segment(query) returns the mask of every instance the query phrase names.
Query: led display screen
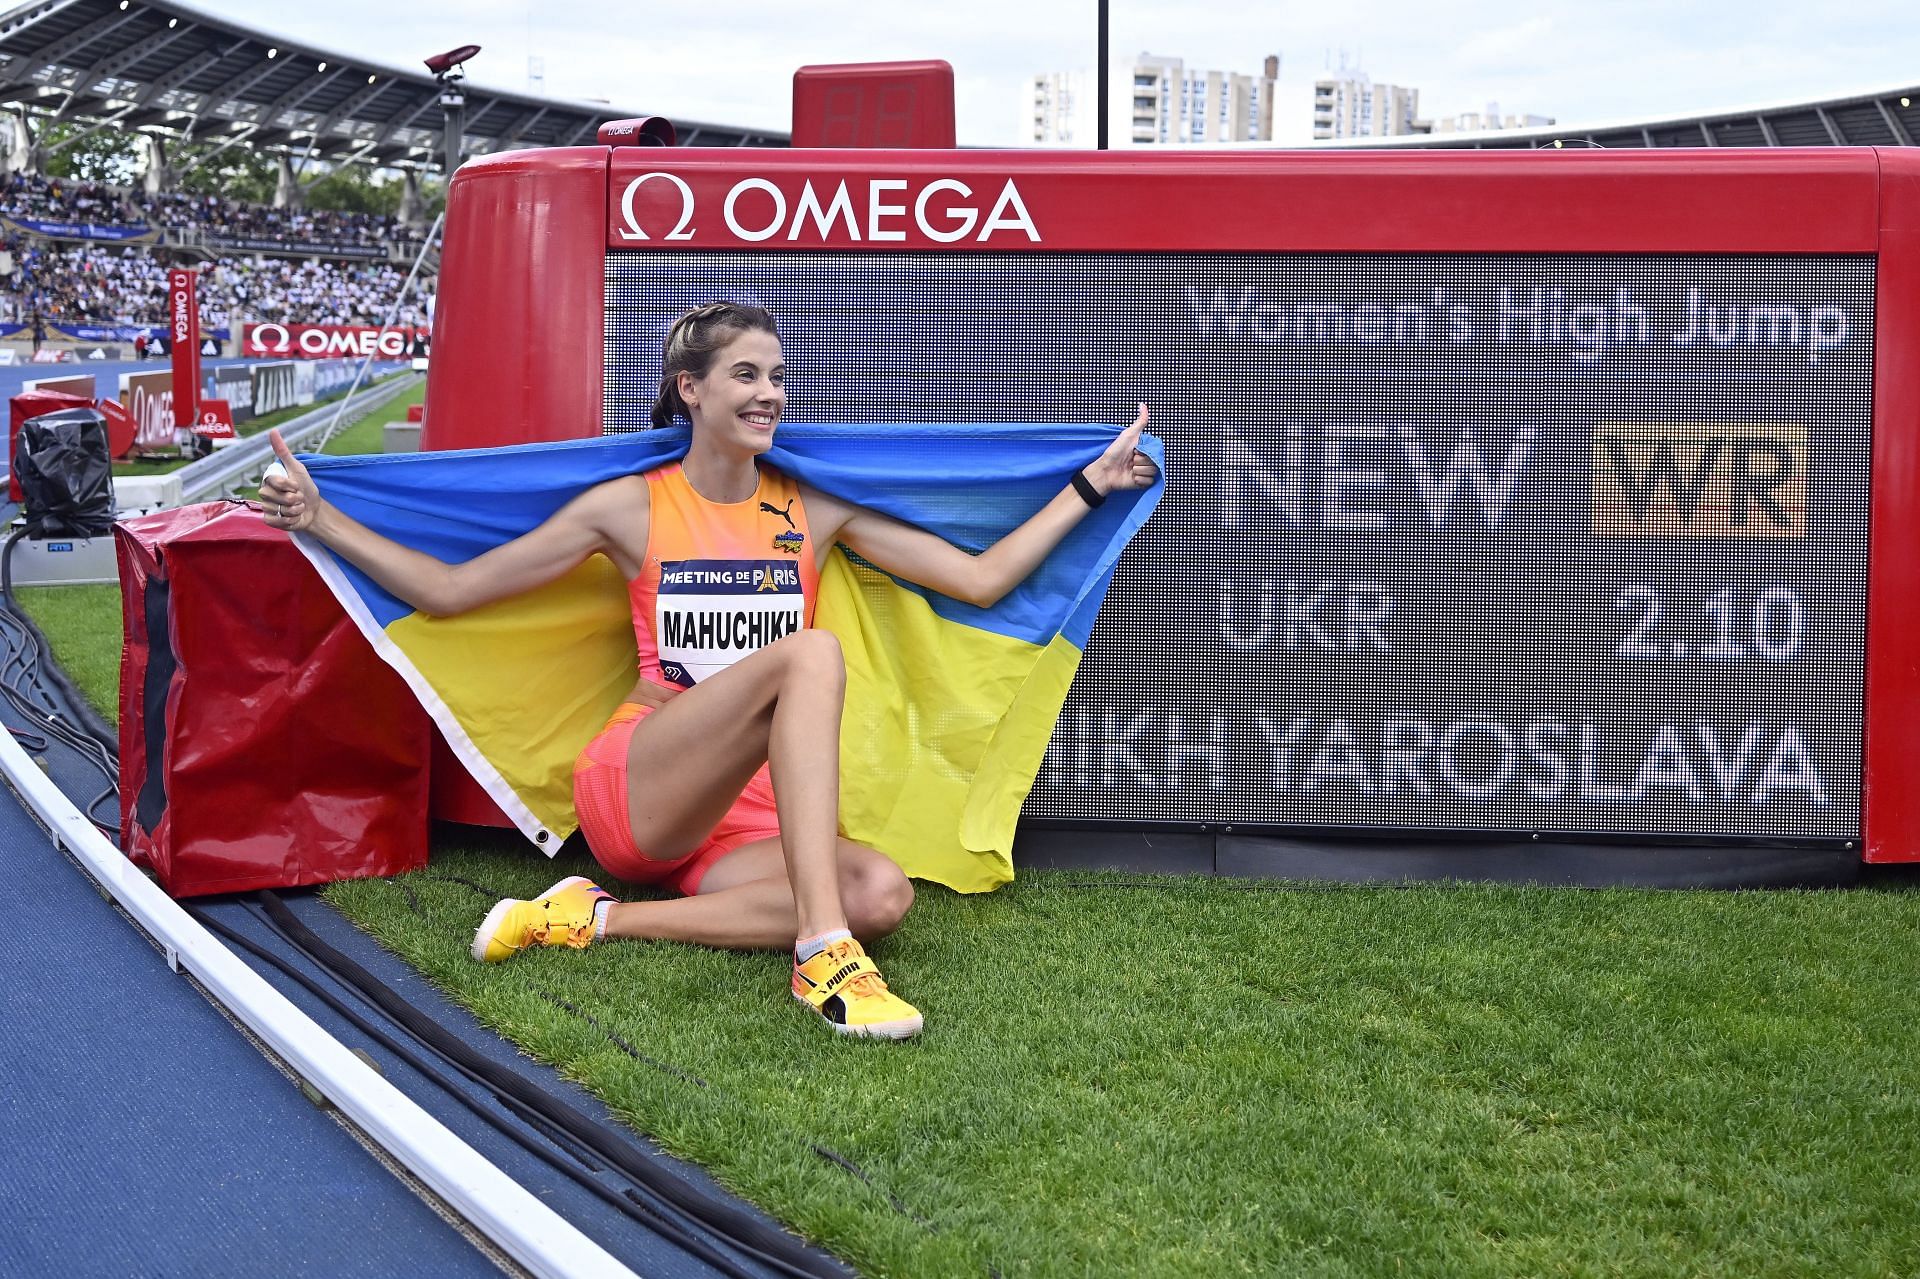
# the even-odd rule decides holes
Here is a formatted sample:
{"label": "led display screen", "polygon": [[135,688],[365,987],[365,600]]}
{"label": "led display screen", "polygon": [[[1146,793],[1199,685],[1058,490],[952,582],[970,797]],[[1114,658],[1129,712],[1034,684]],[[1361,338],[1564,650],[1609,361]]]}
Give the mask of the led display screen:
{"label": "led display screen", "polygon": [[831,254],[647,251],[607,255],[606,429],[645,426],[667,324],[687,307],[721,297],[762,303],[778,316],[789,372],[789,420],[1126,422],[1146,399],[1169,457],[1166,500],[1123,561],[1026,809],[1027,817],[1272,827],[1856,838],[1859,832],[1874,275],[1869,257],[1107,254]]}

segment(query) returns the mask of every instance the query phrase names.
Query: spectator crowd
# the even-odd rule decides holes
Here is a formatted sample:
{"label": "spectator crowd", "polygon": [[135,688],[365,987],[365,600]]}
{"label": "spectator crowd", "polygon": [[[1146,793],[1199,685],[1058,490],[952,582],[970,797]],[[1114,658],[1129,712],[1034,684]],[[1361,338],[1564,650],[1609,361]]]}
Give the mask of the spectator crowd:
{"label": "spectator crowd", "polygon": [[173,192],[150,197],[137,189],[124,192],[109,186],[22,172],[0,177],[0,216],[40,222],[141,226],[282,244],[294,249],[339,247],[374,248],[414,238],[416,234],[396,219],[379,214],[323,210],[281,209],[238,202],[217,196]]}
{"label": "spectator crowd", "polygon": [[[164,325],[166,318],[167,272],[172,265],[198,266],[203,328],[230,327],[233,321],[376,326],[386,317],[405,280],[405,273],[390,265],[313,259],[304,261],[249,255],[225,256],[210,262],[169,261],[167,252],[144,245],[109,246],[61,243],[17,236],[0,249],[0,267],[11,264],[11,274],[0,268],[0,308],[12,322],[25,323],[36,317],[50,325]],[[429,321],[422,300],[432,292],[431,280],[422,280],[422,287],[394,317],[394,324],[425,326]]]}

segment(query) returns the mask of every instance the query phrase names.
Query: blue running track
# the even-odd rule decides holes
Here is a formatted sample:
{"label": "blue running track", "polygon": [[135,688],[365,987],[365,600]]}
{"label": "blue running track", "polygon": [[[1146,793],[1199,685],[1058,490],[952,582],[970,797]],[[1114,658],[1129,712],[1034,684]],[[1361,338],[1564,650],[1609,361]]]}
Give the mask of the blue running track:
{"label": "blue running track", "polygon": [[0,799],[0,847],[6,848],[12,921],[0,929],[0,967],[6,974],[4,1033],[0,1032],[0,1140],[0,1274],[167,1275],[463,1276],[499,1273],[487,1259],[374,1159],[342,1125],[315,1105],[187,981],[51,842],[10,791]]}

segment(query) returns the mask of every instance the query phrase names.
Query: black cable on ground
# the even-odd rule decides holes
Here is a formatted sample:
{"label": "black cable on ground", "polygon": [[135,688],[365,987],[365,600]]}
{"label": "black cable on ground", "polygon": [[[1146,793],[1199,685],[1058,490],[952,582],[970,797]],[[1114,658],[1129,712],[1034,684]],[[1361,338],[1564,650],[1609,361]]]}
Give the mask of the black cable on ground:
{"label": "black cable on ground", "polygon": [[255,896],[282,938],[317,965],[357,991],[367,1001],[436,1052],[472,1071],[503,1097],[513,1097],[535,1109],[574,1139],[645,1189],[758,1260],[790,1275],[842,1279],[847,1272],[809,1249],[797,1239],[660,1168],[607,1128],[513,1071],[489,1060],[417,1009],[355,961],[326,942],[305,925],[270,891]]}
{"label": "black cable on ground", "polygon": [[0,630],[18,633],[0,672],[0,694],[25,718],[79,754],[106,781],[106,787],[85,805],[84,814],[99,828],[117,839],[118,831],[97,816],[100,806],[118,794],[117,731],[88,703],[60,666],[49,658],[51,646],[32,619],[16,602],[11,589],[11,555],[26,529],[16,529],[0,552]]}
{"label": "black cable on ground", "polygon": [[[366,1036],[522,1148],[626,1216],[733,1279],[756,1279],[748,1270],[640,1198],[613,1190],[592,1177],[591,1166],[568,1162],[559,1151],[549,1149],[487,1108],[433,1066],[429,1060],[377,1025],[290,962],[192,904],[183,904],[190,915],[212,932],[287,976]],[[565,1149],[565,1135],[556,1132],[539,1116],[513,1100],[488,1091],[516,1116],[536,1128],[548,1131],[551,1140],[575,1160],[580,1157]],[[456,1063],[450,1063],[458,1073],[484,1088],[487,1084]]]}

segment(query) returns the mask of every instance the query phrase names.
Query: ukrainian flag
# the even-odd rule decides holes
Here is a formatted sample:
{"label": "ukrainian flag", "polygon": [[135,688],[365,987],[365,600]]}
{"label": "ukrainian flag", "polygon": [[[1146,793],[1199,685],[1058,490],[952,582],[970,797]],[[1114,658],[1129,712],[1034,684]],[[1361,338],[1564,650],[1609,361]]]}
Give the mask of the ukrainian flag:
{"label": "ukrainian flag", "polygon": [[[849,672],[842,745],[841,833],[889,854],[911,875],[974,893],[1011,880],[1013,833],[1120,554],[1157,505],[1164,480],[1146,491],[1116,494],[1079,524],[1035,573],[992,608],[977,608],[895,579],[835,548],[823,570],[815,622],[840,638]],[[309,537],[294,538],[376,650],[403,676],[468,769],[523,832],[550,856],[577,826],[571,798],[571,763],[634,683],[636,656],[625,582],[600,555],[546,587],[451,618],[424,617]],[[929,530],[968,550],[982,550],[1038,510],[1110,444],[1117,431],[1109,425],[923,424],[908,426],[784,424],[766,462],[824,491]],[[302,458],[327,501],[376,531],[448,562],[463,562],[533,528],[590,485],[655,467],[685,455],[690,431],[678,427],[632,435],[499,449],[372,456]],[[1163,463],[1160,441],[1144,436],[1141,449]]]}

